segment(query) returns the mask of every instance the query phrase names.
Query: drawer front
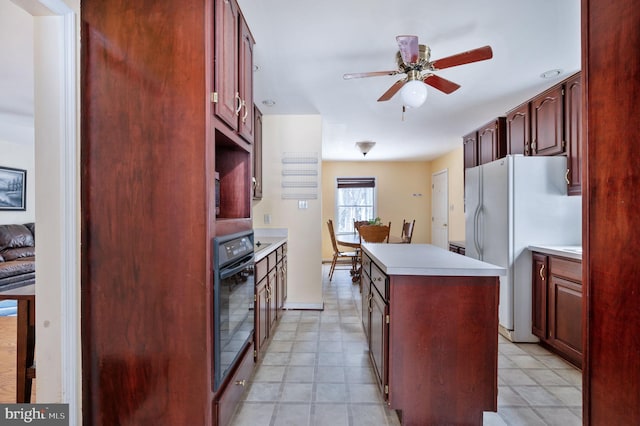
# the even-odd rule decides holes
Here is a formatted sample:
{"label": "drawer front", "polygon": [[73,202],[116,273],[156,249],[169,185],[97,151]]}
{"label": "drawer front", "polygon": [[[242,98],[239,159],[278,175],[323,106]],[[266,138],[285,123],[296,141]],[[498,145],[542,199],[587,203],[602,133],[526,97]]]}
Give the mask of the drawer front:
{"label": "drawer front", "polygon": [[582,266],[581,262],[552,256],[550,258],[550,270],[551,274],[558,276],[564,277],[568,279],[576,281],[582,283]]}
{"label": "drawer front", "polygon": [[242,357],[235,372],[226,386],[217,393],[215,400],[218,421],[217,425],[229,425],[234,412],[237,405],[240,401],[245,391],[249,386],[249,379],[252,374],[254,366],[253,357],[253,345],[249,345]]}
{"label": "drawer front", "polygon": [[276,251],[274,251],[267,256],[268,262],[268,266],[269,270],[273,269],[276,265],[277,255]]}
{"label": "drawer front", "polygon": [[371,263],[371,280],[372,284],[386,301],[388,301],[388,293],[387,276],[379,269],[375,263]]}
{"label": "drawer front", "polygon": [[371,260],[366,254],[362,253],[362,257],[361,264],[362,272],[364,275],[365,273],[367,277],[370,277],[371,273]]}
{"label": "drawer front", "polygon": [[256,285],[258,283],[267,276],[268,268],[268,260],[267,258],[263,258],[255,264],[255,281]]}

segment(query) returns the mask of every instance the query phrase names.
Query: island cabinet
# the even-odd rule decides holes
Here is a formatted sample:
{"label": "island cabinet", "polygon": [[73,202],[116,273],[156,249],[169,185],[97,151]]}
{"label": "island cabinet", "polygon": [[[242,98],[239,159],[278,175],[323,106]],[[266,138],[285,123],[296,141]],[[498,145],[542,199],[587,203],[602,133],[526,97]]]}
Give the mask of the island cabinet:
{"label": "island cabinet", "polygon": [[540,338],[541,345],[564,358],[577,367],[581,369],[583,356],[582,333],[582,268],[581,261],[564,257],[537,252],[533,252],[532,257],[533,261],[532,276],[533,299],[532,314],[533,334]]}
{"label": "island cabinet", "polygon": [[[378,385],[387,404],[397,411],[403,425],[451,424],[483,425],[483,411],[497,411],[497,366],[499,275],[502,269],[482,262],[425,244],[400,245],[390,244],[364,244],[362,261],[363,311],[363,323],[369,348],[370,359]],[[391,266],[398,259],[404,259],[402,268]],[[407,267],[412,262],[423,266]]]}

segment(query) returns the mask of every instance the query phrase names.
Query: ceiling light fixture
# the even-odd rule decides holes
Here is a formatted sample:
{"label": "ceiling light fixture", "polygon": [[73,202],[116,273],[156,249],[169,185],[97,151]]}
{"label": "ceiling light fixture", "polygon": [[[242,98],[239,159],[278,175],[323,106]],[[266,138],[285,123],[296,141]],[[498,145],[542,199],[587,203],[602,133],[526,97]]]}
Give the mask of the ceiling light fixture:
{"label": "ceiling light fixture", "polygon": [[420,78],[420,73],[414,70],[409,72],[408,77],[409,81],[403,85],[400,93],[402,99],[403,105],[413,108],[418,108],[425,102],[428,94],[426,85]]}
{"label": "ceiling light fixture", "polygon": [[356,145],[362,153],[365,157],[369,151],[375,146],[376,142],[370,141],[359,141],[361,142],[356,142]]}

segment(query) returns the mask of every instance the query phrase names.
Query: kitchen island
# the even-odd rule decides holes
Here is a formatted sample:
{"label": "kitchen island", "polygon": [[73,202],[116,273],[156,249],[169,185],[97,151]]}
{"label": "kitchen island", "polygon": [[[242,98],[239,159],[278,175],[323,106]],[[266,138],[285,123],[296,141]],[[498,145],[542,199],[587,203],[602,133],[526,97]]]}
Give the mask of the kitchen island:
{"label": "kitchen island", "polygon": [[450,424],[482,425],[484,411],[497,411],[497,367],[499,276],[505,274],[505,269],[426,244],[366,244],[362,248],[362,300],[363,324],[368,341],[370,357],[381,392],[390,407],[397,410],[404,425]]}

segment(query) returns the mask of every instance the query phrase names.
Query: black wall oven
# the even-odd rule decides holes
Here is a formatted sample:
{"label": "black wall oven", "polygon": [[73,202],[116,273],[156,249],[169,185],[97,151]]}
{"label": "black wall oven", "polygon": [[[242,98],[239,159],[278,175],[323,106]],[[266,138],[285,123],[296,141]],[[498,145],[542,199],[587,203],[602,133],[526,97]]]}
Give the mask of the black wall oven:
{"label": "black wall oven", "polygon": [[251,344],[254,328],[254,296],[255,292],[253,230],[214,238],[214,283],[213,302],[214,346],[213,350],[214,380],[214,391],[220,387],[247,345]]}

